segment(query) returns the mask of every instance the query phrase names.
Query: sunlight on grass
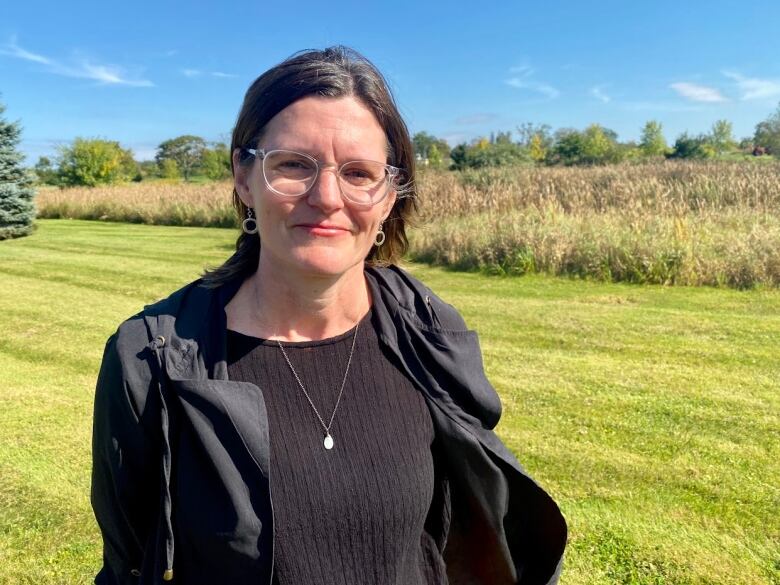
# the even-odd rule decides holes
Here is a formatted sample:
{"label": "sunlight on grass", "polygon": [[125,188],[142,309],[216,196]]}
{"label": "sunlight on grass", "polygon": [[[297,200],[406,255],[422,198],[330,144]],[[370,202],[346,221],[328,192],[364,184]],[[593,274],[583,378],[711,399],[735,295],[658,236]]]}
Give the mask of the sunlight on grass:
{"label": "sunlight on grass", "polygon": [[[562,584],[780,584],[780,352],[780,291],[619,285],[536,276],[518,278],[454,272],[412,263],[407,268],[462,312],[468,324],[480,334],[486,370],[502,397],[505,411],[497,432],[532,474],[559,502],[570,525],[570,542]],[[89,504],[90,445],[92,394],[104,342],[120,321],[196,277],[206,265],[213,266],[228,256],[236,236],[233,230],[150,226],[46,219],[32,237],[0,243],[0,451],[0,583],[89,583],[100,565],[100,542]]]}

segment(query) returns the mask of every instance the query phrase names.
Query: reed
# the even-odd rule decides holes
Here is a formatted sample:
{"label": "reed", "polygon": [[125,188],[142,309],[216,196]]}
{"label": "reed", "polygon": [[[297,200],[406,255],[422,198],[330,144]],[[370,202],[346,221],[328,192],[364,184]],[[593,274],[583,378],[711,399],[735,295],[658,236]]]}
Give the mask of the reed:
{"label": "reed", "polygon": [[[737,287],[780,286],[780,163],[659,161],[654,163],[582,168],[553,168],[526,166],[458,172],[422,170],[418,177],[420,216],[411,238],[411,259],[462,269],[478,269],[501,274],[546,273],[612,281]],[[98,188],[42,189],[38,197],[39,217],[89,219],[155,224],[218,227],[238,227],[231,204],[231,182],[203,184],[144,183]]]}
{"label": "reed", "polygon": [[229,181],[197,184],[161,181],[144,183],[132,183],[91,188],[85,187],[62,189],[47,187],[41,188],[37,198],[38,218],[55,219],[59,218],[100,220],[148,224],[211,227],[238,227],[231,201],[232,186]]}
{"label": "reed", "polygon": [[598,167],[518,167],[461,172],[423,172],[418,181],[421,194],[422,217],[428,220],[486,212],[504,212],[533,207],[543,207],[555,201],[568,214],[628,209],[648,214],[676,215],[684,211],[716,211],[727,208],[737,208],[761,212],[780,212],[780,163],[760,164],[745,162],[688,162],[664,161],[638,165],[618,165]]}
{"label": "reed", "polygon": [[700,163],[663,161],[649,164],[583,168],[518,167],[457,173],[426,172],[419,178],[421,224],[412,234],[412,259],[462,269],[479,269],[502,274],[546,273],[613,281],[750,288],[760,285],[780,287],[780,164],[756,164],[748,162],[721,162]]}

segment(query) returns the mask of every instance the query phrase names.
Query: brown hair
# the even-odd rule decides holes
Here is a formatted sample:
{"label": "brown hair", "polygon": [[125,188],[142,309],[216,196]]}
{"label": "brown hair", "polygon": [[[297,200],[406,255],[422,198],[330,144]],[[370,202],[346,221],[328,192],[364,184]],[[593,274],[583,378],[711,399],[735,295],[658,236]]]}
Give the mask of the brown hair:
{"label": "brown hair", "polygon": [[[232,135],[231,150],[255,147],[266,125],[274,116],[297,100],[312,95],[333,98],[352,96],[362,102],[374,115],[388,138],[388,163],[403,169],[395,186],[397,198],[383,226],[386,238],[382,246],[373,246],[366,259],[369,265],[384,265],[397,262],[408,249],[408,241],[405,230],[417,209],[413,147],[406,125],[401,116],[385,79],[373,64],[355,50],[340,45],[322,50],[310,50],[297,53],[264,73],[254,81],[247,91]],[[260,251],[260,237],[241,232],[237,240],[235,253],[222,265],[203,274],[203,281],[208,286],[217,286],[240,275],[247,276],[256,270]],[[239,224],[246,216],[247,208],[233,188],[233,205],[237,213]],[[254,158],[241,159],[240,164],[251,164]]]}

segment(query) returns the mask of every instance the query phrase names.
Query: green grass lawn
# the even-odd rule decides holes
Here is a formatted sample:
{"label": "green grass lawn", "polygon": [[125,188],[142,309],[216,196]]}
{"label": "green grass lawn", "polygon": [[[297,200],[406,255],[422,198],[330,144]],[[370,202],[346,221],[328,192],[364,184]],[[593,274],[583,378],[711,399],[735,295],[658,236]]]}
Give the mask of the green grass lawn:
{"label": "green grass lawn", "polygon": [[[563,584],[780,584],[780,290],[747,291],[605,284],[543,277],[501,278],[412,265],[410,270],[463,312],[468,324],[480,333],[487,371],[506,407],[498,432],[532,473],[558,500],[571,527]],[[148,226],[79,221],[43,220],[34,236],[0,243],[0,572],[0,583],[88,583],[100,564],[100,542],[88,502],[92,395],[104,342],[120,321],[197,276],[205,265],[215,265],[229,255],[236,235],[232,230]]]}

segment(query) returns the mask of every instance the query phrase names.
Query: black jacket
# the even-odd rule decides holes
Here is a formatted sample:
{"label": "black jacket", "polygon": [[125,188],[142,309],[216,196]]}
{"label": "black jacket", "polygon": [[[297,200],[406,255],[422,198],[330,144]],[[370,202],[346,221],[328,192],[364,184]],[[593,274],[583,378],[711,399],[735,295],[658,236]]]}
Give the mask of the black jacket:
{"label": "black jacket", "polygon": [[[273,554],[273,513],[269,479],[270,445],[262,391],[253,384],[227,380],[225,307],[242,283],[239,279],[212,290],[195,281],[122,323],[106,345],[96,391],[93,436],[92,505],[104,539],[104,565],[94,581],[99,584],[157,584],[167,577],[184,584],[270,584]],[[430,411],[446,480],[437,487],[426,527],[444,555],[451,584],[552,584],[558,581],[567,531],[565,522],[556,504],[527,474],[493,431],[502,409],[497,394],[485,377],[476,333],[468,330],[459,314],[419,282],[398,268],[365,268],[373,302],[372,316],[385,349],[424,395]]]}

